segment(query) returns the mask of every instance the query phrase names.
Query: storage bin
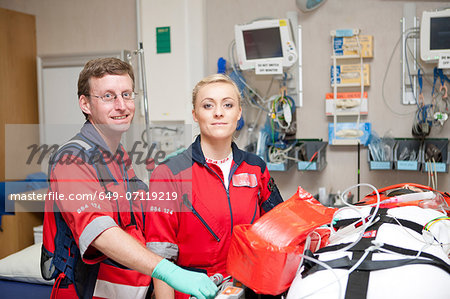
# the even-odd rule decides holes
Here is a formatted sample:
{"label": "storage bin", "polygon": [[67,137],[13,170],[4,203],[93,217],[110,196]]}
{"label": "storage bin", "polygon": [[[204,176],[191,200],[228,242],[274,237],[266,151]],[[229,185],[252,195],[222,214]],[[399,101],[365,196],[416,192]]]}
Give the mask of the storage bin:
{"label": "storage bin", "polygon": [[[371,151],[376,149],[372,147],[373,145],[369,143],[368,157],[369,169],[372,170],[389,170],[393,169],[393,158],[395,145],[395,141],[392,145],[387,143],[388,142],[384,143],[389,145],[389,151],[387,152],[388,158],[388,160],[384,160],[378,159],[381,157],[375,158],[373,152]],[[376,150],[380,151],[384,150],[384,148],[377,148]],[[385,141],[385,139],[381,137],[381,142]]]}
{"label": "storage bin", "polygon": [[[297,159],[301,160],[304,159],[306,161],[297,161],[297,169],[303,171],[322,171],[327,164],[326,157],[326,152],[327,142],[319,141],[303,141],[297,151],[296,155]],[[303,155],[306,154],[306,159]]]}
{"label": "storage bin", "polygon": [[[286,161],[278,163],[267,161],[266,164],[269,171],[286,171],[290,169],[293,166],[295,161],[292,159],[286,159]],[[290,157],[294,158],[295,151],[295,147],[293,147],[293,148],[289,150],[288,155]],[[267,149],[267,155],[269,155],[269,146]]]}
{"label": "storage bin", "polygon": [[415,139],[396,139],[397,143],[394,149],[394,168],[398,170],[413,171],[419,171],[421,167],[421,140]]}
{"label": "storage bin", "polygon": [[[448,139],[425,139],[423,143],[421,152],[422,170],[424,172],[432,171],[439,172],[448,172],[448,168],[450,155],[448,151]],[[431,158],[435,159],[434,163]]]}

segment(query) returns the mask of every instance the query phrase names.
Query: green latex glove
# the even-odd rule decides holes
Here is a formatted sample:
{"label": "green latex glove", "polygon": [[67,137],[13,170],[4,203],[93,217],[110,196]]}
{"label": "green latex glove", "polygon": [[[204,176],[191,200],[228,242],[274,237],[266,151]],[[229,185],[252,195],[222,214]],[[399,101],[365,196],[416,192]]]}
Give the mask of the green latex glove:
{"label": "green latex glove", "polygon": [[334,226],[335,226],[339,220],[338,218],[333,218],[331,223],[333,227]]}
{"label": "green latex glove", "polygon": [[203,299],[214,298],[218,290],[217,286],[212,281],[206,274],[185,270],[163,258],[163,260],[158,263],[153,272],[152,277],[162,280],[176,290],[180,291],[180,292],[192,295],[199,299]]}

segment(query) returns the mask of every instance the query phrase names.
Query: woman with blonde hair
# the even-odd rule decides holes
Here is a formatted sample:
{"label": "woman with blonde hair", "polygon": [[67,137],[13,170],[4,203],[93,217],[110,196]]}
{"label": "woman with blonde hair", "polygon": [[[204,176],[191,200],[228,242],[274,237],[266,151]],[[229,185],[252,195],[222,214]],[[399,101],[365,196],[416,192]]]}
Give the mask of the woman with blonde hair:
{"label": "woman with blonde hair", "polygon": [[[176,200],[171,201],[172,208],[163,208],[147,207],[148,214],[146,223],[147,247],[156,253],[174,262],[182,267],[203,272],[210,276],[218,273],[227,278],[226,261],[234,225],[252,223],[262,215],[283,201],[279,192],[262,159],[254,154],[240,150],[233,141],[233,136],[242,113],[240,93],[235,83],[227,75],[215,74],[202,79],[193,89],[192,98],[193,109],[192,113],[194,121],[199,124],[200,134],[186,151],[165,161],[156,168],[150,180],[150,193],[155,192],[159,194],[175,194]],[[173,298],[173,290],[161,281],[155,281],[156,298]],[[189,298],[184,294],[176,292],[175,298]]]}

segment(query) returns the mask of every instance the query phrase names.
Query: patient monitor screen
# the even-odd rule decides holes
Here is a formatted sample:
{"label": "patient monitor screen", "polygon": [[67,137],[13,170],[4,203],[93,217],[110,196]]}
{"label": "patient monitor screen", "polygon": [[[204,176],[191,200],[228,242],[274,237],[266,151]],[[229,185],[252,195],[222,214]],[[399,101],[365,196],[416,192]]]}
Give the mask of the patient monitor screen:
{"label": "patient monitor screen", "polygon": [[277,26],[273,28],[268,28],[252,30],[247,30],[243,32],[243,36],[245,48],[246,56],[247,60],[281,57],[283,57],[282,46],[281,41],[280,30]]}
{"label": "patient monitor screen", "polygon": [[438,18],[431,18],[430,23],[430,49],[435,50],[450,49],[450,17],[440,17]]}

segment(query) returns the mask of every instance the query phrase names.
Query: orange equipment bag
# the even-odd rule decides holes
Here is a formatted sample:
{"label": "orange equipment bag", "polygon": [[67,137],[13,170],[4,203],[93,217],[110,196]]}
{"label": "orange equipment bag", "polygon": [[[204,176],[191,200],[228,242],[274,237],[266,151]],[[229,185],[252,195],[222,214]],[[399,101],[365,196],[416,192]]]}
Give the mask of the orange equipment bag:
{"label": "orange equipment bag", "polygon": [[[309,193],[299,187],[298,192],[286,201],[280,204],[257,220],[253,225],[248,224],[235,226],[227,259],[227,272],[244,285],[261,294],[277,295],[287,290],[291,284],[295,276],[301,260],[306,238],[312,231],[321,226],[331,222],[334,213],[337,209],[323,206]],[[330,231],[326,229],[319,229],[315,235],[317,239],[312,238],[311,248],[320,248],[326,245]]]}

